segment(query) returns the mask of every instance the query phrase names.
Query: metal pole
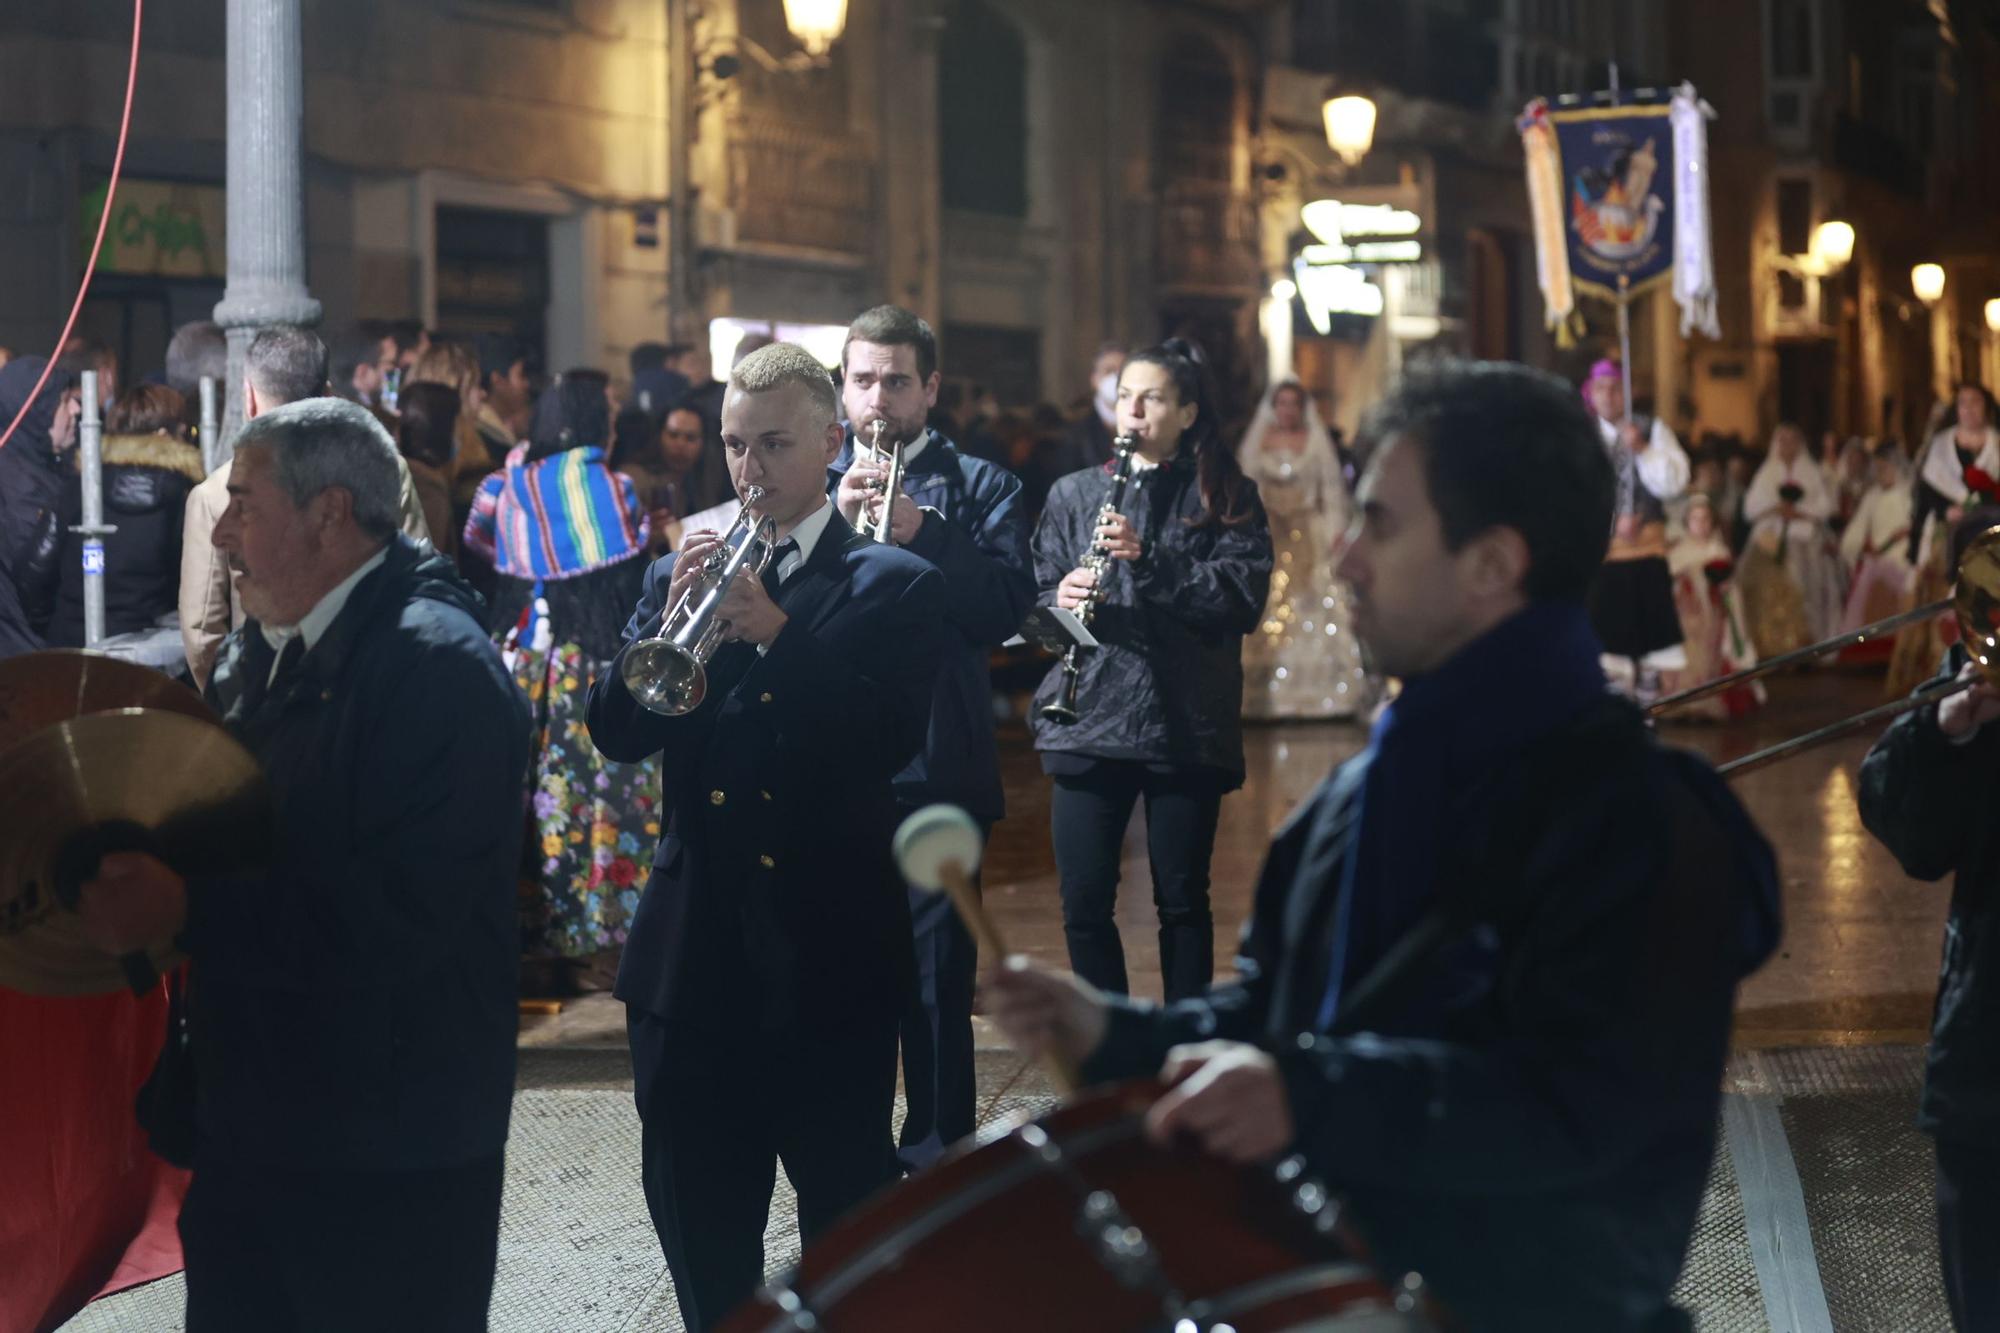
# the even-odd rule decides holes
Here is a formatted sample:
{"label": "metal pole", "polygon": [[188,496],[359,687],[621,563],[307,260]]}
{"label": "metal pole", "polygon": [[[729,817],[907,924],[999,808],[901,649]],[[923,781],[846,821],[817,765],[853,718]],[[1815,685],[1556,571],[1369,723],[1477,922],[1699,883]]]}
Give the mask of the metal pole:
{"label": "metal pole", "polygon": [[1629,276],[1620,272],[1618,279],[1617,311],[1620,346],[1620,364],[1624,406],[1624,423],[1629,426],[1633,424],[1633,408],[1631,386],[1631,365],[1629,299]]}
{"label": "metal pole", "polygon": [[1782,654],[1656,701],[1645,709],[1649,717],[1657,717],[1680,706],[1726,692],[1738,685],[1793,666],[1804,664],[1844,648],[1889,635],[1905,626],[1940,616],[1952,608],[1952,598],[1945,598],[1913,608],[1876,622]]}
{"label": "metal pole", "polygon": [[202,458],[205,474],[214,473],[223,461],[220,448],[220,426],[218,410],[218,381],[212,376],[202,376],[199,381],[200,404],[199,429]]}
{"label": "metal pole", "polygon": [[697,124],[695,91],[698,63],[693,49],[694,21],[689,0],[667,0],[668,52],[668,282],[667,340],[680,342],[686,332],[695,341],[706,340],[706,327],[695,308],[693,274],[696,247],[693,234],[692,146]]}
{"label": "metal pole", "polygon": [[248,347],[260,329],[276,325],[315,326],[321,318],[321,304],[309,296],[305,283],[303,172],[303,89],[301,0],[228,0],[225,51],[227,130],[226,178],[227,286],[213,318],[228,334],[228,365],[217,464],[226,460],[243,419],[242,368]]}
{"label": "metal pole", "polygon": [[[1629,276],[1621,272],[1618,279],[1617,313],[1620,348],[1621,380],[1624,404],[1624,425],[1633,425],[1633,407],[1631,383],[1630,323],[1629,310]],[[1610,103],[1615,106],[1619,102],[1620,86],[1619,66],[1615,56],[1608,64]]]}
{"label": "metal pole", "polygon": [[70,529],[84,538],[81,554],[83,581],[85,647],[96,650],[105,638],[104,549],[101,538],[116,530],[103,524],[102,499],[102,438],[97,371],[85,370],[81,377],[82,411],[79,436],[81,472],[81,523]]}
{"label": "metal pole", "polygon": [[1982,682],[1981,677],[1968,680],[1954,679],[1934,681],[1907,697],[1882,704],[1792,739],[1718,765],[1716,774],[1726,777],[1755,771],[1836,738],[1934,703]]}

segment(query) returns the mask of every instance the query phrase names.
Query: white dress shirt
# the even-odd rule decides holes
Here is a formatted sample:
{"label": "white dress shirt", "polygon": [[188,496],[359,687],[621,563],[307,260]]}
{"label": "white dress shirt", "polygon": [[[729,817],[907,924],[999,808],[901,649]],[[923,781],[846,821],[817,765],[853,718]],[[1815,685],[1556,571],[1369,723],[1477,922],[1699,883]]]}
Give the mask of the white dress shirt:
{"label": "white dress shirt", "polygon": [[386,560],[387,549],[386,545],[321,598],[296,626],[276,626],[260,624],[259,631],[275,654],[267,684],[274,679],[285,649],[293,638],[302,636],[307,653],[311,650],[338,616],[355,587]]}
{"label": "white dress shirt", "polygon": [[835,510],[830,501],[821,505],[797,524],[785,539],[795,543],[795,549],[787,552],[777,565],[777,574],[780,585],[788,581],[809,559],[820,538],[829,524]]}
{"label": "white dress shirt", "polygon": [[[1652,421],[1647,448],[1634,456],[1638,479],[1653,496],[1662,501],[1675,499],[1686,490],[1691,470],[1688,456],[1672,430],[1656,416]],[[1616,443],[1622,421],[1609,421],[1597,416],[1601,438],[1607,447]]]}

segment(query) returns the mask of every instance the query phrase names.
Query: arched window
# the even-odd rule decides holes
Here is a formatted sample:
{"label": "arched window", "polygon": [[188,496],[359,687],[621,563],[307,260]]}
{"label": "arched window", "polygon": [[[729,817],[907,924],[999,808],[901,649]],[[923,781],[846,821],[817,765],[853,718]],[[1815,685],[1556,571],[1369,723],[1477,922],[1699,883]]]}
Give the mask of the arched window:
{"label": "arched window", "polygon": [[981,0],[958,0],[946,9],[946,22],[939,49],[939,105],[941,144],[941,191],[944,207],[1024,219],[1028,211],[1027,173],[1026,48],[1018,29]]}
{"label": "arched window", "polygon": [[1237,109],[1236,81],[1227,59],[1219,49],[1202,37],[1186,34],[1168,49],[1161,71],[1159,128],[1161,137],[1159,159],[1162,181],[1183,184],[1201,183],[1226,188],[1232,183]]}

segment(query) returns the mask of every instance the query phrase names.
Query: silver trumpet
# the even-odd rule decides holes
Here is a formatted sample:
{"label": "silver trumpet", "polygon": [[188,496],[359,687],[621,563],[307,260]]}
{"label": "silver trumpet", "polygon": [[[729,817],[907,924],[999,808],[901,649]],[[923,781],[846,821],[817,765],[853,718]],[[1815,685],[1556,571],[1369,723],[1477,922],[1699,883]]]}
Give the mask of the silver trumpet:
{"label": "silver trumpet", "polygon": [[885,422],[878,420],[873,423],[868,448],[878,461],[886,452],[888,459],[888,473],[880,485],[882,500],[878,516],[871,521],[864,505],[857,522],[857,532],[877,542],[887,544],[893,542],[893,501],[901,493],[903,452],[901,445],[892,445],[885,449],[881,442]]}
{"label": "silver trumpet", "polygon": [[776,547],[774,520],[752,514],[764,495],[763,487],[751,486],[744,489],[742,511],[720,547],[704,558],[698,575],[664,617],[658,636],[637,641],[624,655],[620,677],[637,702],[650,711],[667,716],[681,716],[699,707],[706,695],[705,667],[729,625],[715,613],[737,575],[747,568],[753,577],[761,577]]}

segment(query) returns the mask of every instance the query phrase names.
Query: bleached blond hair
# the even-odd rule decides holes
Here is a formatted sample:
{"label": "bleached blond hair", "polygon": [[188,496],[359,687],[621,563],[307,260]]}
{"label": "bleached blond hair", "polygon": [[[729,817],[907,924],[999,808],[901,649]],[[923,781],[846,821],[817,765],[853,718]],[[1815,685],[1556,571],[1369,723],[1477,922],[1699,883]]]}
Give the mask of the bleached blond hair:
{"label": "bleached blond hair", "polygon": [[776,342],[752,352],[732,369],[729,382],[731,387],[753,395],[770,392],[791,384],[802,385],[814,411],[815,425],[831,424],[839,417],[839,398],[831,376],[824,365],[804,347],[792,343]]}

